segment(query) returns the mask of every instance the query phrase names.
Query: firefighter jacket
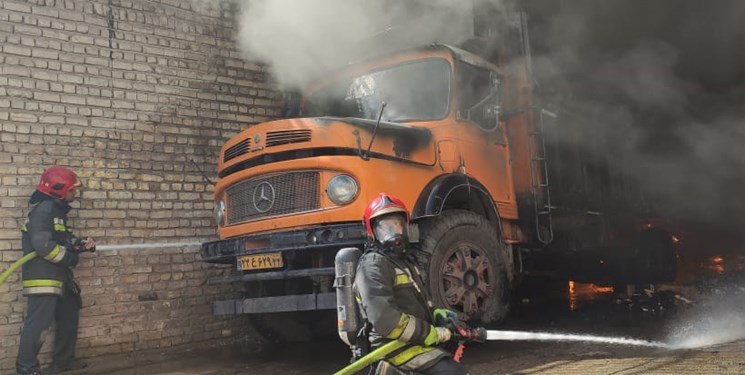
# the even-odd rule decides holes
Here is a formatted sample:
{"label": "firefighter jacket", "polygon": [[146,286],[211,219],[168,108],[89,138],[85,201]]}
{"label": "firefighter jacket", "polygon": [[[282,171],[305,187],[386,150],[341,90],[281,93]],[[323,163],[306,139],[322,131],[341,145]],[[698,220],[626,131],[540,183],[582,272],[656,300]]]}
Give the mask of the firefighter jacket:
{"label": "firefighter jacket", "polygon": [[449,353],[438,347],[422,345],[432,325],[432,311],[426,287],[414,262],[404,257],[384,253],[380,247],[374,244],[367,247],[358,264],[354,286],[361,313],[366,322],[372,325],[370,336],[371,347],[376,347],[393,340],[398,340],[409,344],[385,358],[389,363],[402,370],[413,371],[427,368]]}
{"label": "firefighter jacket", "polygon": [[71,250],[76,239],[68,225],[67,214],[71,208],[66,201],[49,198],[41,201],[32,209],[25,224],[21,227],[22,235],[22,248],[25,255],[35,251],[37,256],[24,264],[22,270],[23,295],[62,295],[65,288],[77,288],[73,280],[72,268],[77,265],[79,256]]}

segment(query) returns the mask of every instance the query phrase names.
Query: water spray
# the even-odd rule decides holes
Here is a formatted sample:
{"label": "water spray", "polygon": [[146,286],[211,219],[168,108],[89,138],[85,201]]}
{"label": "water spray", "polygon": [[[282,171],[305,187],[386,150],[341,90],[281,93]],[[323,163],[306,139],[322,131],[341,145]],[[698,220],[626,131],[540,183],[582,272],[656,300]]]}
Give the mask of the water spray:
{"label": "water spray", "polygon": [[[112,245],[98,245],[95,247],[96,251],[108,251],[134,249],[146,249],[169,248],[183,248],[200,246],[202,242],[173,242],[169,243],[162,243],[124,244],[120,245],[116,244]],[[32,252],[25,255],[14,263],[6,270],[0,274],[0,285],[2,285],[9,277],[12,273],[23,265],[37,256],[36,252]]]}
{"label": "water spray", "polygon": [[563,341],[586,342],[649,347],[653,347],[665,349],[676,349],[676,346],[660,342],[626,338],[597,336],[593,335],[564,334],[560,333],[536,332],[499,330],[487,330],[486,341]]}
{"label": "water spray", "polygon": [[117,250],[140,249],[148,249],[167,248],[171,248],[194,247],[201,246],[202,242],[174,242],[170,243],[154,243],[132,244],[96,245],[96,251],[110,251]]}

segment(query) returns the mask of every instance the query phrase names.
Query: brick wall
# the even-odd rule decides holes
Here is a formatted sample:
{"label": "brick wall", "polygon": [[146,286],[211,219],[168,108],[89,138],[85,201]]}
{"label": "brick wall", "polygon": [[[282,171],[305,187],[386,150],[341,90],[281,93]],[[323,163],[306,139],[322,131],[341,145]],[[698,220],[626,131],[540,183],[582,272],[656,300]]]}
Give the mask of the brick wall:
{"label": "brick wall", "polygon": [[[212,187],[205,184],[191,159],[214,179],[219,146],[246,125],[278,116],[278,94],[270,80],[265,66],[240,59],[234,45],[234,9],[226,2],[195,13],[186,0],[0,0],[0,269],[5,269],[21,256],[19,228],[29,210],[27,200],[44,168],[53,164],[68,166],[77,171],[88,187],[70,215],[76,234],[95,237],[99,244],[195,242],[216,238],[212,218]],[[176,247],[160,249],[145,248],[86,253],[75,271],[84,291],[78,356],[128,352],[143,349],[206,345],[242,336],[245,323],[241,318],[219,319],[211,317],[210,302],[221,295],[238,294],[236,288],[205,286],[206,277],[230,271],[200,263],[196,247]],[[26,301],[20,294],[19,274],[0,287],[0,373],[12,372]]]}

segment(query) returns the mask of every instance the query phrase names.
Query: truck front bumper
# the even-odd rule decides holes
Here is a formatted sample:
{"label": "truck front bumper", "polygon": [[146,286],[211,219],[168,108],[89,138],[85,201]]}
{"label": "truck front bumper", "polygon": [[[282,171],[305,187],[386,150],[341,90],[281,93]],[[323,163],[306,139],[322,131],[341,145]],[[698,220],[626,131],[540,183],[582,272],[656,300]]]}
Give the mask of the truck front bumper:
{"label": "truck front bumper", "polygon": [[284,259],[291,258],[294,252],[315,249],[353,247],[361,247],[366,240],[367,235],[363,223],[346,223],[289,231],[269,233],[245,236],[210,242],[202,244],[201,251],[202,260],[211,263],[235,264],[237,256],[252,255],[274,252],[281,252]]}
{"label": "truck front bumper", "polygon": [[[307,279],[309,284],[320,279],[328,280],[329,286],[334,277],[333,254],[345,247],[362,247],[368,236],[362,223],[346,223],[281,232],[277,232],[246,236],[205,243],[201,247],[201,257],[205,262],[236,265],[241,256],[269,253],[280,253],[284,264],[282,268],[236,272],[235,274],[211,278],[207,281],[210,285],[242,282],[246,283],[298,279]],[[320,287],[307,294],[294,294],[261,296],[250,298],[213,301],[213,315],[252,314],[300,311],[327,310],[336,308],[336,297],[334,292],[330,292],[328,287]],[[317,261],[309,261],[310,257]]]}

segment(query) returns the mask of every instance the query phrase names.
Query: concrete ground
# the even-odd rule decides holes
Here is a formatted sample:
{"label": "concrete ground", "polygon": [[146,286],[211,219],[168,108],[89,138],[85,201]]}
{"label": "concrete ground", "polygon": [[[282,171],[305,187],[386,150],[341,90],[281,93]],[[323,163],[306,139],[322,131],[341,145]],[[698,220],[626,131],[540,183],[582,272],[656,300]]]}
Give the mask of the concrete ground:
{"label": "concrete ground", "polygon": [[[704,349],[675,351],[655,350],[604,345],[553,343],[528,343],[492,342],[467,348],[462,361],[473,374],[495,375],[500,374],[738,374],[745,373],[745,340]],[[233,375],[264,374],[331,374],[345,366],[346,357],[345,348],[329,341],[318,344],[284,348],[285,357],[278,355],[268,358],[259,358],[247,353],[242,355],[234,348],[218,351],[188,353],[181,357],[163,358],[160,362],[149,364],[134,361],[124,368],[112,371],[102,364],[95,364],[86,371],[74,374],[145,375]]]}
{"label": "concrete ground", "polygon": [[[661,310],[654,302],[659,300],[640,299],[630,303],[621,301],[607,288],[600,288],[589,285],[573,285],[568,300],[561,303],[533,300],[516,308],[513,317],[496,329],[556,332],[632,338],[664,342],[677,345],[688,344],[691,349],[671,350],[656,348],[577,342],[496,341],[468,345],[462,361],[473,374],[491,375],[511,374],[745,374],[745,277],[745,257],[733,258],[737,262],[722,266],[720,258],[713,257],[693,265],[706,276],[689,279],[682,283],[666,286],[667,292],[657,294],[671,297],[677,294],[693,302],[669,297]],[[151,354],[109,359],[94,360],[91,367],[83,371],[68,374],[155,375],[330,374],[344,367],[348,360],[348,350],[336,337],[329,337],[312,343],[285,345],[263,354],[238,346],[172,355]]]}

